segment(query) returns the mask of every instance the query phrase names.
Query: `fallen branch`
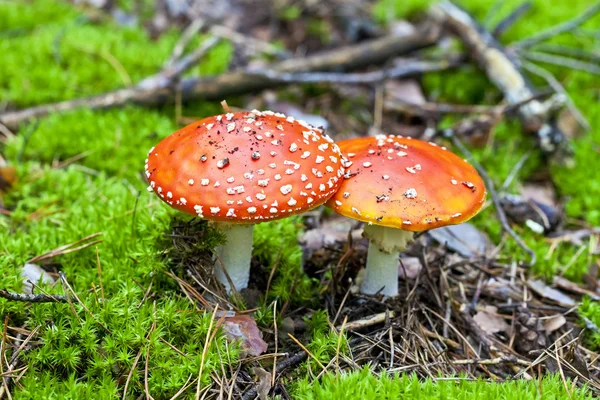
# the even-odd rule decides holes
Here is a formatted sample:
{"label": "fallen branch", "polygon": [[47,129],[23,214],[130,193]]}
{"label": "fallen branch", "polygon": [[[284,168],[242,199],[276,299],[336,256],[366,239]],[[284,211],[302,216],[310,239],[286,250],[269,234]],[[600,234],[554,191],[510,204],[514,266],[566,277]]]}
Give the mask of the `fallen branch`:
{"label": "fallen branch", "polygon": [[[279,73],[298,73],[318,71],[322,72],[333,71],[348,71],[372,65],[378,65],[395,56],[404,54],[433,45],[439,37],[439,30],[423,25],[414,32],[402,36],[392,35],[355,45],[307,57],[290,59],[269,65],[266,69]],[[95,96],[39,106],[0,114],[0,122],[13,130],[23,122],[57,112],[65,112],[81,107],[92,109],[100,109],[120,106],[129,103],[151,106],[175,100],[175,92],[172,81],[165,79],[162,72],[146,79],[134,86]],[[231,71],[215,77],[196,77],[181,79],[179,85],[182,100],[199,99],[221,99],[230,95],[251,92],[288,83],[284,80],[272,79],[265,77],[257,77],[255,73],[244,71]]]}
{"label": "fallen branch", "polygon": [[562,33],[573,30],[593,17],[600,12],[600,2],[596,2],[593,6],[589,8],[582,14],[570,20],[566,21],[547,30],[541,32],[529,38],[516,42],[514,46],[523,48],[528,47],[547,40]]}
{"label": "fallen branch", "polygon": [[63,295],[29,294],[26,294],[11,292],[0,288],[0,297],[4,298],[8,300],[15,301],[31,303],[59,302],[63,303],[68,301],[67,297]]}
{"label": "fallen branch", "polygon": [[537,257],[534,251],[528,247],[518,234],[511,228],[497,193],[493,182],[485,170],[473,156],[470,151],[466,148],[454,133],[453,129],[448,129],[443,132],[445,137],[451,140],[454,146],[460,150],[473,165],[484,181],[488,192],[489,192],[493,202],[499,222],[500,222],[504,232],[508,233],[515,241],[530,257],[530,262],[527,266],[531,266],[535,265]]}
{"label": "fallen branch", "polygon": [[[518,67],[515,61],[508,56],[504,49],[490,33],[486,31],[467,13],[449,1],[442,1],[431,8],[430,14],[433,19],[444,25],[459,36],[469,50],[469,54],[475,59],[490,79],[504,94],[509,105],[520,103],[535,96],[535,91]],[[563,133],[551,121],[551,107],[537,100],[524,102],[517,110],[525,131],[537,134],[538,144],[543,152],[550,154],[566,147],[566,140]]]}
{"label": "fallen branch", "polygon": [[461,62],[457,59],[447,59],[449,60],[432,61],[406,60],[397,66],[387,69],[363,73],[308,72],[302,73],[293,73],[279,72],[275,70],[248,71],[248,74],[280,83],[328,83],[351,84],[372,84],[380,82],[387,79],[396,79],[428,72],[440,71],[459,66]]}

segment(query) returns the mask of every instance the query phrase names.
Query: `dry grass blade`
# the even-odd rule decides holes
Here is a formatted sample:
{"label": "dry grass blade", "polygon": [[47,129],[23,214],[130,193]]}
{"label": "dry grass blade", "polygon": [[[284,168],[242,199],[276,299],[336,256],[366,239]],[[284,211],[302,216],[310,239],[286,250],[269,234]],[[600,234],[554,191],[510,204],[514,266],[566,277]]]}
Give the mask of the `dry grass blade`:
{"label": "dry grass blade", "polygon": [[37,263],[41,261],[49,259],[62,255],[78,251],[83,249],[97,244],[102,242],[102,240],[89,241],[103,234],[102,232],[98,232],[83,238],[77,241],[61,246],[46,253],[35,257],[27,261],[27,263]]}

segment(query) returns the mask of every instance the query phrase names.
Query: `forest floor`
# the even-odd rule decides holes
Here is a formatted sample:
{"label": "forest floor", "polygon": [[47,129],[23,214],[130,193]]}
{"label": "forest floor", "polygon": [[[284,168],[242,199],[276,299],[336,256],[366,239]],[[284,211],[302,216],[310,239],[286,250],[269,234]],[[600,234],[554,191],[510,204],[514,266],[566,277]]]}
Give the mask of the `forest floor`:
{"label": "forest floor", "polygon": [[[0,0],[0,378],[0,398],[269,398],[320,399],[365,398],[591,399],[600,394],[600,291],[599,287],[600,167],[600,3],[580,0],[548,6],[545,0],[522,1],[464,0],[458,4],[491,35],[535,90],[532,98],[506,103],[506,93],[459,33],[436,20],[436,2],[413,0],[344,1],[215,1],[213,7],[197,9],[172,1],[132,1]],[[229,298],[212,276],[212,251],[224,238],[207,223],[174,211],[147,192],[143,166],[148,149],[186,123],[221,112],[224,98],[233,109],[273,109],[324,127],[334,140],[385,132],[431,140],[464,156],[489,175],[489,199],[481,213],[468,223],[421,233],[399,260],[400,295],[393,299],[358,294],[367,248],[361,224],[320,208],[297,217],[256,225],[250,289]],[[312,54],[335,52],[396,34],[400,41],[426,29],[410,53],[396,49],[384,64],[366,65],[339,57],[321,70],[302,70]],[[541,134],[527,132],[523,107],[535,101],[550,108],[542,116],[560,142],[547,144]],[[260,75],[246,74],[239,81],[231,71],[263,71],[286,62],[299,64],[299,74],[271,81]],[[384,71],[425,60],[434,70],[369,81],[367,72]],[[176,76],[168,76],[173,66],[215,37],[221,38]],[[134,88],[125,102],[113,95],[94,102],[88,98],[123,88]],[[87,98],[58,112],[44,105]],[[187,91],[179,83],[195,81],[198,89]],[[140,82],[151,86],[143,93]]]}

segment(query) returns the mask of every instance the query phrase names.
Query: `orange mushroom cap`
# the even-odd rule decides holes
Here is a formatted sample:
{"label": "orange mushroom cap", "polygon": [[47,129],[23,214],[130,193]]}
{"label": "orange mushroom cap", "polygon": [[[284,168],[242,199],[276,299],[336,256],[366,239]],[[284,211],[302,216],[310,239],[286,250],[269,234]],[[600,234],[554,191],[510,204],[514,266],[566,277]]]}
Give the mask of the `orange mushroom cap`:
{"label": "orange mushroom cap", "polygon": [[150,151],[145,165],[146,175],[150,184],[148,190],[153,191],[165,202],[183,212],[216,221],[235,223],[252,223],[282,218],[307,211],[326,202],[339,188],[344,172],[339,147],[319,129],[291,117],[269,111],[255,111],[232,113],[209,117],[188,125],[164,139]]}
{"label": "orange mushroom cap", "polygon": [[379,136],[353,139],[337,142],[347,160],[343,164],[347,168],[346,177],[338,192],[326,204],[341,215],[362,221],[409,231],[422,231],[446,225],[462,223],[476,214],[483,206],[486,196],[485,186],[477,171],[467,162],[443,147],[408,137],[379,135]]}

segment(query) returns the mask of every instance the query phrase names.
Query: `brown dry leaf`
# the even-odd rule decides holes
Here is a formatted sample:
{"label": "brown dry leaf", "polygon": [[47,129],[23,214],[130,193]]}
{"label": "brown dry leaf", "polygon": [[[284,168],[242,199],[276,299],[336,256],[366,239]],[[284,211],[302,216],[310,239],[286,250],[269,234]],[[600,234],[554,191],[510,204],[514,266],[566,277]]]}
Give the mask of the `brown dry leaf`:
{"label": "brown dry leaf", "polygon": [[544,319],[543,325],[547,335],[559,329],[560,328],[567,322],[565,317],[562,315],[557,315],[545,320]]}
{"label": "brown dry leaf", "polygon": [[553,278],[553,284],[565,290],[575,293],[588,296],[592,299],[597,301],[600,300],[600,295],[594,292],[584,288],[575,283],[570,281],[563,277],[557,276]]}
{"label": "brown dry leaf", "polygon": [[489,335],[494,334],[500,332],[506,332],[511,328],[506,322],[503,317],[497,314],[497,308],[493,306],[485,306],[483,310],[478,311],[476,315],[473,318],[479,327],[485,332]]}
{"label": "brown dry leaf", "polygon": [[257,393],[260,400],[268,400],[268,394],[271,389],[272,378],[272,374],[264,369],[259,367],[253,368],[254,375],[258,378]]}
{"label": "brown dry leaf", "polygon": [[410,104],[419,105],[426,103],[426,99],[421,88],[421,87],[417,81],[413,79],[408,79],[404,80],[389,80],[385,82],[385,90],[388,97],[390,99]]}
{"label": "brown dry leaf", "polygon": [[225,317],[222,327],[223,331],[228,339],[232,341],[240,340],[241,342],[242,349],[250,355],[257,356],[265,352],[268,347],[267,343],[262,339],[262,335],[258,328],[255,320],[251,317],[247,315],[239,315],[231,317]]}
{"label": "brown dry leaf", "polygon": [[571,298],[562,292],[556,289],[549,287],[544,281],[537,279],[539,280],[528,280],[527,283],[530,288],[539,295],[545,298],[553,301],[559,304],[568,307],[573,307],[577,303]]}
{"label": "brown dry leaf", "polygon": [[402,279],[414,279],[418,276],[422,269],[422,265],[420,259],[417,257],[401,257],[399,267],[399,277]]}
{"label": "brown dry leaf", "polygon": [[553,207],[554,208],[558,208],[556,192],[554,188],[550,182],[541,183],[537,183],[527,182],[521,188],[521,194],[524,198],[533,200],[539,203],[545,204]]}
{"label": "brown dry leaf", "polygon": [[471,224],[467,223],[461,223],[463,224],[446,226],[441,228],[433,229],[427,232],[436,242],[446,245],[449,249],[454,251],[465,257],[471,257],[485,254],[486,250],[489,246],[489,240],[486,235]]}
{"label": "brown dry leaf", "polygon": [[4,165],[0,167],[0,193],[5,192],[16,182],[17,175],[16,174],[16,169],[14,166]]}

